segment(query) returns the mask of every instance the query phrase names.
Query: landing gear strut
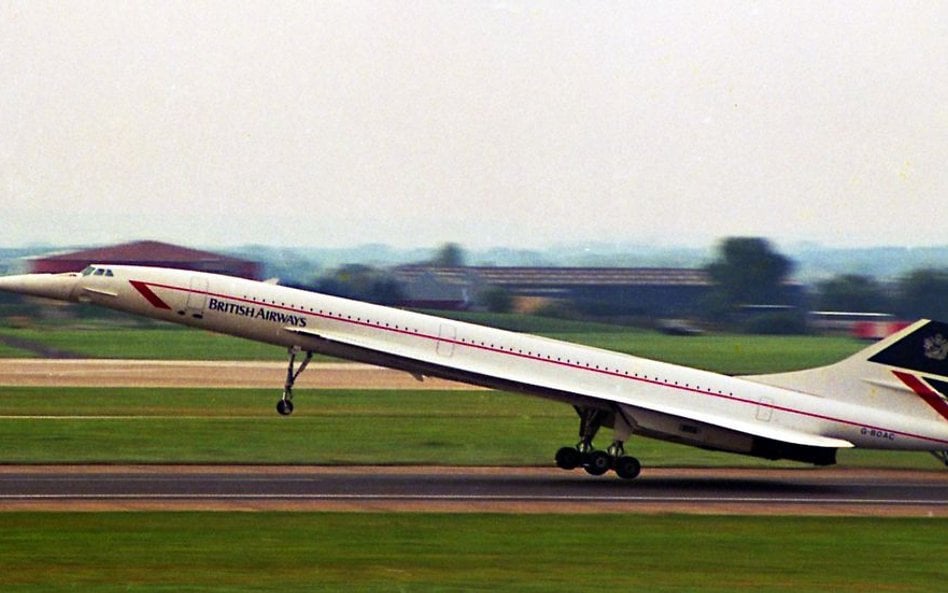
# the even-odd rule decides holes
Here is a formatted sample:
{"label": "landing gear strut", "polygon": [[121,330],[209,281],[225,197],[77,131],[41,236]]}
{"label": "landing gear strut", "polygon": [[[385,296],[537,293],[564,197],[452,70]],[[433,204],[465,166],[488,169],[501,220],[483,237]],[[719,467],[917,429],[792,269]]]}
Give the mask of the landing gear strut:
{"label": "landing gear strut", "polygon": [[298,368],[294,370],[294,367],[297,354],[301,351],[299,347],[293,347],[288,350],[289,360],[287,375],[281,400],[278,401],[276,408],[279,414],[286,416],[292,414],[294,407],[292,401],[292,390],[296,380],[304,370],[312,359],[313,355],[313,351],[306,351],[306,356]]}
{"label": "landing gear strut", "polygon": [[947,466],[948,466],[948,450],[941,451],[932,451],[931,454]]}
{"label": "landing gear strut", "polygon": [[[581,466],[589,474],[597,476],[603,475],[611,469],[622,479],[633,479],[639,475],[642,466],[636,458],[625,455],[624,442],[631,432],[631,428],[621,415],[598,409],[577,407],[576,410],[580,417],[579,441],[575,447],[564,447],[558,450],[555,457],[556,466],[562,469],[571,470]],[[612,417],[617,437],[606,451],[593,449],[592,441],[603,424]]]}

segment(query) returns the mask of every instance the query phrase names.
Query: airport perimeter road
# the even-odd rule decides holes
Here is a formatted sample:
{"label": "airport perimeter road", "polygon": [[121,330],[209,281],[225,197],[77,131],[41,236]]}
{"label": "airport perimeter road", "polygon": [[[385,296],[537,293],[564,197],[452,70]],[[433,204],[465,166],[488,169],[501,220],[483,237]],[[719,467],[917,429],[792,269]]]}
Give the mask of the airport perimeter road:
{"label": "airport perimeter road", "polygon": [[660,469],[646,471],[640,479],[630,482],[544,468],[239,467],[235,466],[178,467],[148,466],[126,467],[6,467],[0,468],[0,510],[35,509],[130,509],[351,510],[530,512],[662,512],[764,514],[948,516],[948,475],[938,472],[847,470],[690,470]]}
{"label": "airport perimeter road", "polygon": [[[282,386],[286,376],[287,362],[245,361],[193,361],[33,359],[0,359],[0,385],[19,386],[130,387],[163,387],[278,388]],[[479,389],[465,384],[430,378],[420,381],[408,373],[370,365],[350,363],[313,363],[301,375],[296,385],[296,389],[455,389]]]}

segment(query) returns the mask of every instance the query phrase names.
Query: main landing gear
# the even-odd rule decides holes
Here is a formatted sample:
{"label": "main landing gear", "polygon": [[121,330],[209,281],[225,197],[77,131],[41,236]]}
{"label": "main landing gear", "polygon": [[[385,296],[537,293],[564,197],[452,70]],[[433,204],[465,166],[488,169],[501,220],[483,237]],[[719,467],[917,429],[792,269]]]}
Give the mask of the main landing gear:
{"label": "main landing gear", "polygon": [[279,414],[286,416],[292,414],[294,407],[292,401],[292,390],[296,380],[304,370],[312,359],[313,355],[313,351],[306,351],[306,356],[300,365],[298,369],[294,369],[296,357],[301,350],[299,347],[293,347],[288,350],[289,358],[289,363],[287,371],[287,376],[282,397],[277,404],[276,409]]}
{"label": "main landing gear", "polygon": [[[641,464],[636,458],[625,455],[623,443],[631,433],[631,429],[621,416],[603,410],[588,408],[576,408],[580,418],[579,443],[574,447],[564,447],[558,450],[555,457],[556,466],[562,469],[571,470],[581,466],[588,473],[595,476],[603,475],[611,469],[622,479],[635,479],[641,471]],[[592,441],[601,426],[612,418],[615,429],[616,438],[606,451],[593,449]]]}

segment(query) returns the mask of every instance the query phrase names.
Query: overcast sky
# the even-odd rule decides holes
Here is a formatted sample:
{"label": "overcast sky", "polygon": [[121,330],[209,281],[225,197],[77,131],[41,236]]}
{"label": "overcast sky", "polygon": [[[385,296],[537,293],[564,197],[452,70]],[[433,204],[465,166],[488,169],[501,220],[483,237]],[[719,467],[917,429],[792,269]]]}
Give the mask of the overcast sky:
{"label": "overcast sky", "polygon": [[586,241],[705,245],[729,235],[768,236],[781,242],[816,241],[831,245],[948,245],[948,3],[942,2],[463,2],[147,2],[0,2],[0,246],[45,242],[70,245],[150,238],[206,247],[258,243],[276,246],[344,246],[375,242],[423,247],[451,240],[470,246],[536,247]]}

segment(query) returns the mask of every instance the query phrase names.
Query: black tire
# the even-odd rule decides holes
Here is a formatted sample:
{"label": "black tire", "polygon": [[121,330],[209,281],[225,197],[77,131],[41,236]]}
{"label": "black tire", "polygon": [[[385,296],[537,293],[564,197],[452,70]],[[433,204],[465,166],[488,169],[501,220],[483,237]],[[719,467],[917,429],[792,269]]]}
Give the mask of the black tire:
{"label": "black tire", "polygon": [[630,480],[636,478],[640,474],[641,468],[641,464],[635,457],[623,456],[618,459],[615,464],[615,471],[619,478]]}
{"label": "black tire", "polygon": [[612,459],[608,454],[603,451],[594,451],[587,454],[584,466],[585,471],[591,475],[600,476],[606,473],[612,466]]}
{"label": "black tire", "polygon": [[581,461],[581,456],[578,450],[573,447],[562,447],[556,452],[555,459],[557,467],[566,470],[572,470],[579,466]]}
{"label": "black tire", "polygon": [[287,416],[293,413],[293,405],[291,401],[280,399],[277,404],[276,409],[280,415]]}

